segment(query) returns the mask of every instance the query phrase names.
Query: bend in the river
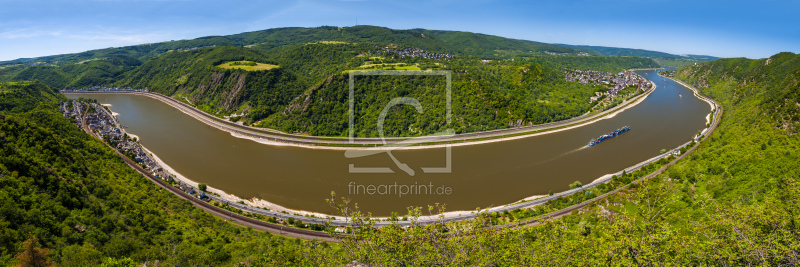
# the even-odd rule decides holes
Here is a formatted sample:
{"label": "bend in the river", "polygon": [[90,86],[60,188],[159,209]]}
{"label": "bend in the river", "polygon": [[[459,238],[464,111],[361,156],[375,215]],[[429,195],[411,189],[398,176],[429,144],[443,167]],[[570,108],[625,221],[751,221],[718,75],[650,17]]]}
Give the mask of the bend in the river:
{"label": "bend in the river", "polygon": [[[149,97],[122,94],[70,95],[73,99],[81,96],[95,98],[120,114],[118,118],[128,131],[139,136],[141,143],[179,173],[196,181],[246,199],[257,198],[291,209],[332,214],[336,212],[323,201],[334,191],[358,203],[361,209],[382,217],[393,212],[405,215],[406,207],[447,203],[448,209],[472,211],[477,207],[498,207],[530,196],[565,191],[570,183],[577,181],[587,184],[607,174],[615,173],[661,154],[659,150],[675,148],[689,141],[705,127],[709,106],[695,96],[691,90],[671,80],[662,79],[653,71],[642,71],[642,75],[658,85],[658,89],[641,99],[641,103],[611,116],[607,115],[589,124],[549,134],[499,142],[453,147],[451,173],[425,173],[423,167],[442,167],[446,161],[446,150],[442,148],[395,151],[392,156],[416,171],[414,176],[409,176],[385,153],[357,159],[346,158],[341,151],[270,145],[258,145],[247,139],[239,138],[187,116],[184,112]],[[417,192],[413,194],[370,194],[352,189],[358,186],[431,186],[433,192]],[[586,147],[587,141],[626,125],[631,126],[631,131],[592,147]],[[388,167],[394,173],[350,173],[349,164],[360,167]]]}

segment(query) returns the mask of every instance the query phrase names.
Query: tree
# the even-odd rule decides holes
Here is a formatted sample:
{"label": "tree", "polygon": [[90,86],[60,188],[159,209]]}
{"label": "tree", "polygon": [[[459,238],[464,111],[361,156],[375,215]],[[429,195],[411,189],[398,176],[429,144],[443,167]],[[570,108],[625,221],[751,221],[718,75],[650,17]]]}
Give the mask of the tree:
{"label": "tree", "polygon": [[207,188],[207,185],[205,184],[198,184],[198,189],[204,192],[206,192]]}
{"label": "tree", "polygon": [[568,186],[572,189],[582,187],[582,183],[580,181],[576,181],[572,183]]}
{"label": "tree", "polygon": [[134,267],[138,265],[134,263],[132,259],[125,257],[127,258],[121,258],[117,259],[113,258],[108,258],[104,259],[100,266],[103,267]]}
{"label": "tree", "polygon": [[61,255],[61,266],[73,266],[77,267],[86,266],[96,266],[100,261],[102,253],[95,248],[92,244],[88,243],[84,243],[83,245],[72,245],[67,247],[62,250]]}
{"label": "tree", "polygon": [[49,249],[45,248],[37,248],[38,244],[38,238],[31,234],[29,238],[23,242],[23,247],[24,251],[16,255],[15,258],[18,262],[20,267],[33,267],[54,266],[47,258],[47,254],[49,253]]}

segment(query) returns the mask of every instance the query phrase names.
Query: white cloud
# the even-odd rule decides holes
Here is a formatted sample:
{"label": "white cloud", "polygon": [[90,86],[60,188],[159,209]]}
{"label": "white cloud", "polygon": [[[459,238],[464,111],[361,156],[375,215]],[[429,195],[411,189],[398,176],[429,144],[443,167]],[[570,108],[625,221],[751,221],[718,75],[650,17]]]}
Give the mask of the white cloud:
{"label": "white cloud", "polygon": [[136,33],[112,30],[98,31],[82,31],[66,30],[62,29],[58,30],[45,30],[34,28],[20,28],[18,29],[8,30],[0,33],[0,38],[5,39],[26,39],[42,37],[50,37],[56,39],[72,39],[92,41],[106,41],[128,43],[137,43],[151,41],[161,39],[166,39],[169,34],[157,32],[141,33]]}
{"label": "white cloud", "polygon": [[59,31],[50,31],[40,30],[29,28],[22,28],[18,29],[10,30],[0,33],[0,38],[7,39],[11,39],[30,38],[44,36],[58,36],[63,33]]}

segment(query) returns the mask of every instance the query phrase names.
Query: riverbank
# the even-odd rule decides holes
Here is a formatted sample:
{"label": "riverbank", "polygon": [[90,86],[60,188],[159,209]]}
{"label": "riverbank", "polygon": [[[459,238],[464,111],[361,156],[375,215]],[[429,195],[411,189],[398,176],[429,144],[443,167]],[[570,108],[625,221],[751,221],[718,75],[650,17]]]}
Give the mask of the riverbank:
{"label": "riverbank", "polygon": [[[245,199],[208,185],[206,191],[215,194],[224,199],[234,203],[238,203],[240,202],[252,207],[268,209],[271,211],[280,212],[284,212],[304,216],[315,216],[321,218],[326,218],[333,217],[339,220],[343,219],[336,216],[314,212],[290,209],[268,201],[259,198]],[[195,188],[199,188],[199,183],[192,180],[181,174],[162,160],[154,153],[142,145],[142,148],[164,169],[171,174],[177,179]],[[127,134],[131,137],[136,135]]]}
{"label": "riverbank", "polygon": [[[337,216],[304,210],[292,209],[258,198],[245,199],[226,192],[220,189],[208,186],[207,191],[217,194],[220,198],[230,203],[242,203],[248,207],[267,209],[270,211],[257,210],[253,212],[256,213],[272,216],[276,213],[284,212],[288,214],[296,214],[302,216],[313,216],[317,218],[326,218],[333,217],[341,223],[344,219]],[[180,181],[197,189],[199,183],[194,181],[180,173],[174,168],[165,162],[155,153],[143,146],[141,147],[164,169],[173,175]],[[473,217],[476,210],[456,210],[443,213],[420,217],[421,221],[436,221],[442,214],[446,219],[455,218],[459,220]],[[617,113],[632,107],[645,99],[645,95],[640,95],[636,100],[623,104],[614,112],[596,119],[599,120],[613,117]],[[488,208],[483,210],[489,212],[498,211],[502,211],[505,205],[501,205]],[[529,201],[546,196],[531,196],[519,201]],[[581,126],[581,125],[575,125],[557,130],[561,131]],[[129,133],[123,129],[130,136],[140,138],[134,134]],[[378,219],[385,220],[389,217],[376,217]],[[525,138],[525,136],[515,137],[509,139]],[[194,117],[198,115],[189,113],[187,114]],[[275,145],[287,145],[282,142]],[[262,139],[256,139],[256,141],[266,141]],[[306,222],[309,218],[303,218]],[[202,117],[197,120],[203,120]],[[235,131],[232,135],[236,135]]]}
{"label": "riverbank", "polygon": [[[539,196],[536,198],[529,197],[516,203],[498,206],[488,209],[481,210],[486,211],[491,212],[509,210],[530,207],[544,203],[554,198],[570,195],[588,188],[594,184],[600,184],[613,174],[605,175],[586,185],[581,189],[576,191],[570,190],[555,194],[552,198],[548,196]],[[259,199],[244,200],[235,196],[226,194],[219,195],[227,201],[235,203],[240,201],[244,202],[247,206],[241,205],[242,206],[232,205],[243,210],[259,214],[264,214],[275,217],[276,208],[265,205],[275,205]],[[446,220],[466,220],[474,217],[477,212],[474,210],[462,210],[458,211],[452,211],[442,214]],[[326,215],[318,213],[290,210],[286,209],[287,214],[304,214],[309,216],[314,215],[317,219],[329,217]],[[431,216],[427,216],[420,218],[423,222],[435,221],[440,219],[439,214]],[[251,211],[253,207],[262,207],[269,208],[269,211],[259,210]],[[299,217],[305,222],[313,222],[313,218],[307,218]],[[168,166],[159,159],[158,162],[166,168]],[[613,116],[610,114],[599,119],[605,119]],[[347,223],[344,221],[338,220],[333,223]],[[388,219],[385,217],[379,217],[375,219]],[[392,222],[380,222],[379,225],[386,223]],[[191,184],[195,186],[198,184],[193,182]],[[178,173],[173,170],[171,171],[177,175]],[[214,190],[209,190],[213,192],[219,192]],[[278,216],[282,216],[279,211]],[[181,178],[185,178],[181,174]],[[615,115],[618,113],[611,113]],[[402,224],[407,222],[400,222]]]}
{"label": "riverbank", "polygon": [[669,77],[661,76],[663,77],[671,80],[682,85],[683,86],[693,91],[694,92],[694,96],[707,103],[708,103],[712,111],[716,110],[717,108],[717,104],[712,100],[706,96],[699,92],[700,91],[696,88],[679,80]]}
{"label": "riverbank", "polygon": [[160,94],[145,92],[63,92],[67,94],[79,94],[83,93],[98,94],[134,94],[149,97],[160,101],[208,125],[230,133],[233,137],[247,139],[264,144],[278,146],[291,146],[309,149],[344,150],[395,150],[426,149],[483,144],[513,140],[558,132],[588,125],[603,119],[613,118],[617,114],[630,108],[640,103],[657,88],[656,84],[650,80],[652,85],[650,89],[607,110],[557,122],[531,126],[462,134],[410,146],[391,146],[392,143],[415,140],[412,138],[385,138],[390,145],[384,148],[381,138],[355,138],[354,143],[350,143],[348,138],[306,136],[282,133],[273,129],[245,126],[226,121],[174,99]]}
{"label": "riverbank", "polygon": [[[642,102],[651,93],[657,88],[656,84],[652,82],[652,88],[613,108],[597,114],[587,119],[579,121],[572,120],[570,124],[560,126],[552,125],[548,125],[556,129],[533,133],[526,133],[523,135],[506,137],[501,139],[484,140],[461,144],[460,145],[491,143],[507,140],[511,140],[557,132],[572,129],[586,125],[600,120],[612,118],[620,112],[624,111]],[[236,203],[241,202],[250,207],[268,209],[272,212],[285,212],[291,214],[297,214],[305,216],[314,216],[318,218],[323,218],[332,217],[329,215],[311,211],[290,209],[268,201],[254,197],[250,199],[244,199],[216,188],[209,187],[208,191],[215,193],[228,202]],[[188,115],[208,125],[215,126],[209,123],[209,118],[189,109],[180,108],[184,105],[179,105],[171,101],[164,101],[165,96],[154,94],[149,94],[137,93],[135,94],[146,96],[159,101],[179,110]],[[178,179],[187,184],[197,188],[198,183],[182,175],[155,155],[152,151],[148,151],[158,163],[166,170],[175,175]],[[272,145],[291,146],[291,144],[280,142],[274,142],[261,138],[253,138],[249,136],[240,135],[238,131],[228,131],[233,137],[248,139]],[[476,211],[472,210],[459,210],[446,212],[446,217],[461,216],[471,216]],[[503,205],[497,206],[487,210],[492,211],[503,208]],[[422,218],[426,220],[435,220],[439,215],[435,215],[428,218]],[[534,197],[525,197],[522,201],[530,201]],[[340,148],[328,148],[343,150],[349,147],[342,147]],[[441,144],[435,147],[443,147],[447,144]],[[311,146],[308,148],[321,148],[317,146]],[[388,219],[385,217],[380,217],[380,219]],[[418,147],[420,148],[430,148],[429,147]]]}

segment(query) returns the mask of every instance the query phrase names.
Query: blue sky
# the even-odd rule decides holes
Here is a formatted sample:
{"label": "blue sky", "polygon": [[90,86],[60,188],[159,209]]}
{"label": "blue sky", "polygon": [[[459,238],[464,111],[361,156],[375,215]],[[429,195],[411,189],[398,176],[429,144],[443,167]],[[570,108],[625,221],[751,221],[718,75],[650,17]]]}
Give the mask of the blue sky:
{"label": "blue sky", "polygon": [[0,0],[0,61],[20,58],[79,52],[94,49],[193,38],[211,35],[223,35],[287,26],[313,27],[322,25],[351,26],[357,23],[401,29],[419,28],[468,31],[543,42],[637,48],[680,54],[698,54],[726,57],[762,58],[784,51],[800,53],[800,1],[700,1],[622,0],[548,1],[369,1],[278,1],[126,0],[64,1]]}

